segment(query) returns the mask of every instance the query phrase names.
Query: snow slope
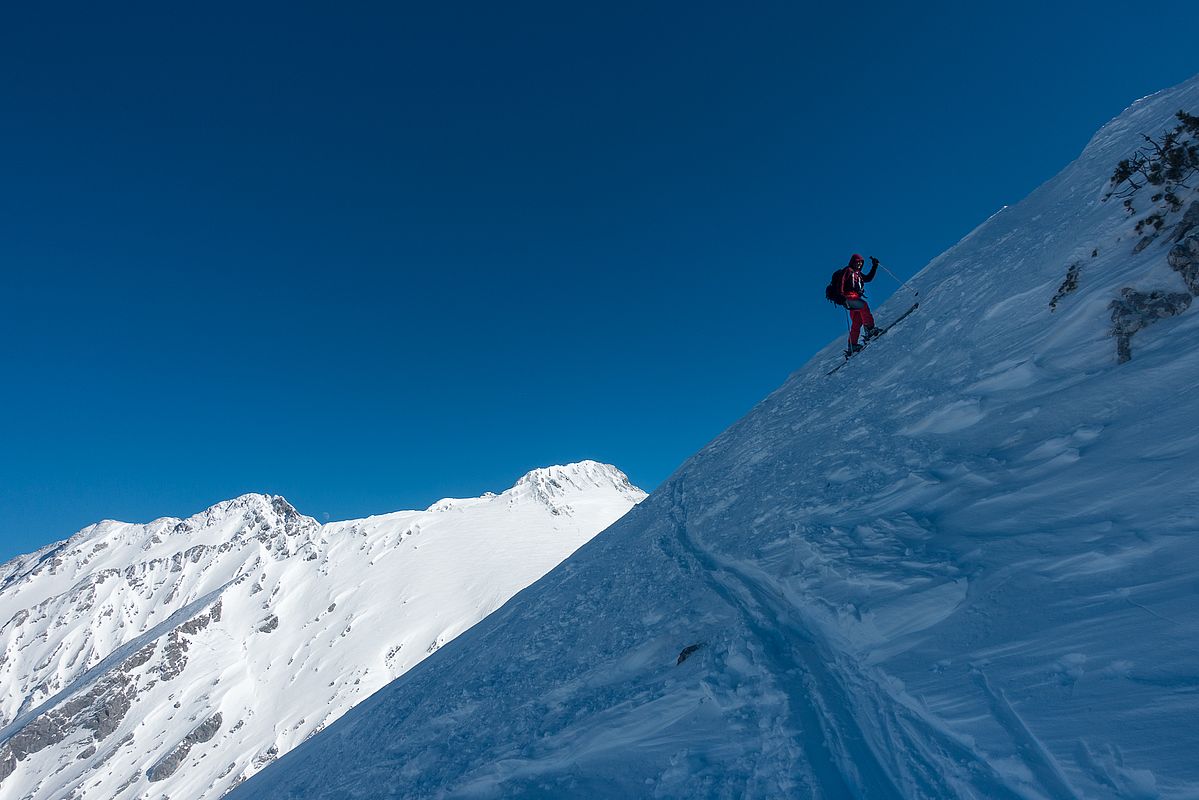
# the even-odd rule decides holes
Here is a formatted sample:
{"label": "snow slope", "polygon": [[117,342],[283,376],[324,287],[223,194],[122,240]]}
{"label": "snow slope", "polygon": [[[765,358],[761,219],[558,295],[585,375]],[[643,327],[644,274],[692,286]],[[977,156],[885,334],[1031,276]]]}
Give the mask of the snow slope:
{"label": "snow slope", "polygon": [[[1199,798],[1199,404],[1199,311],[1162,319],[1134,335],[1131,362],[1117,363],[1111,304],[1125,288],[1191,293],[1167,260],[1181,215],[1142,249],[1119,202],[1102,203],[1111,169],[1149,133],[1160,133],[1180,107],[1199,112],[1198,78],[1139,102],[1098,133],[1078,160],[1018,205],[1002,210],[927,267],[877,313],[883,324],[920,298],[919,310],[831,377],[843,342],[833,342],[742,419],[687,462],[650,498],[496,613],[232,794],[238,800],[458,797]],[[1072,264],[1079,286],[1048,307]]]}
{"label": "snow slope", "polygon": [[162,519],[143,525],[102,521],[68,540],[0,566],[0,727],[0,798],[45,799],[216,798],[317,731],[503,604],[644,497],[617,468],[592,462],[532,471],[504,494],[441,501],[425,511],[407,511],[321,526],[279,498],[252,494],[221,503],[186,520]]}

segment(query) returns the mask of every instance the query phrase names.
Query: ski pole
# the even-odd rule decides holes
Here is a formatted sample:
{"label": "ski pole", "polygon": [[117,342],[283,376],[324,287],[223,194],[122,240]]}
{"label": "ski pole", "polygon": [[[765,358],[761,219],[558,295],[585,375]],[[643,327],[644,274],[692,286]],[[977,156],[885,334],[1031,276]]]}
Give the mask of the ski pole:
{"label": "ski pole", "polygon": [[[903,281],[884,265],[879,262],[878,266],[882,269],[895,280],[902,288],[903,284]],[[919,290],[913,290],[915,296],[919,296]]]}
{"label": "ski pole", "polygon": [[899,278],[883,264],[880,263],[877,265],[900,284],[902,285],[903,281]]}

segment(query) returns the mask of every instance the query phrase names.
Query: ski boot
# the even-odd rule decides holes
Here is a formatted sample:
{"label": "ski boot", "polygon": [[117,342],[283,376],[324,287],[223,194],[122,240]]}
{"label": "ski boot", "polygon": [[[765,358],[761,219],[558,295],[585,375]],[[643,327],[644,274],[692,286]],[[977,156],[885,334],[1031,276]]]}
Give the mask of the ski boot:
{"label": "ski boot", "polygon": [[882,331],[879,327],[875,326],[866,327],[864,341],[868,342],[880,335],[881,335]]}
{"label": "ski boot", "polygon": [[845,356],[847,359],[859,352],[864,348],[863,344],[854,343],[849,345],[845,352]]}

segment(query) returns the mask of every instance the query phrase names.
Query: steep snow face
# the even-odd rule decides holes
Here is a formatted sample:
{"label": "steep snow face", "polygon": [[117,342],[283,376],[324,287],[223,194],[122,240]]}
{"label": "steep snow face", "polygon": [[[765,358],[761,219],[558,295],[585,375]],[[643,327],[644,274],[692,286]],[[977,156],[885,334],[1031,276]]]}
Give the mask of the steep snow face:
{"label": "steep snow face", "polygon": [[0,568],[0,729],[0,796],[52,800],[67,798],[217,798],[479,621],[645,497],[618,469],[594,461],[533,471],[503,494],[441,501],[431,508],[321,525],[280,498],[251,494],[212,507],[186,520],[164,519],[142,525],[106,521]]}
{"label": "steep snow face", "polygon": [[1102,203],[1114,165],[1183,109],[1199,112],[1199,78],[1138,103],[1098,133],[1078,161],[1018,205],[1003,210],[925,269],[876,314],[883,324],[919,300],[920,308],[831,377],[843,342],[833,342],[756,408],[689,461],[645,502],[508,605],[233,794],[238,800],[415,797],[924,797],[1025,798],[1199,797],[1199,556],[1198,311],[1158,319],[1131,338],[1132,361],[1118,363],[1112,303],[1133,292],[1179,294],[1191,291],[1168,257],[1191,234],[1171,224],[1144,246],[1118,202]]}

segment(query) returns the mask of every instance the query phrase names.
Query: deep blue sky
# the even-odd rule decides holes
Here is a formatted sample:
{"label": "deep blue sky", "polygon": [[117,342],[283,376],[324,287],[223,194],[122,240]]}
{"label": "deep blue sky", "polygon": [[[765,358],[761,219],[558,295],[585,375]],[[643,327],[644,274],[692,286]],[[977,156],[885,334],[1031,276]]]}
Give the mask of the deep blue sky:
{"label": "deep blue sky", "polygon": [[[530,467],[587,458],[614,462],[649,489],[845,328],[843,318],[821,298],[827,275],[857,250],[908,276],[1002,205],[1017,201],[1075,157],[1094,131],[1136,98],[1184,80],[1199,69],[1199,56],[1143,19],[1132,38],[1128,3],[878,4],[725,3],[286,3],[9,4],[0,20],[0,387],[0,559],[65,536],[95,519],[186,515],[247,490],[284,494],[309,515],[344,519],[504,488]],[[1193,0],[1154,5],[1169,30],[1195,26],[1199,13]],[[876,301],[894,287],[880,276]]]}

